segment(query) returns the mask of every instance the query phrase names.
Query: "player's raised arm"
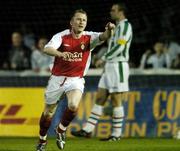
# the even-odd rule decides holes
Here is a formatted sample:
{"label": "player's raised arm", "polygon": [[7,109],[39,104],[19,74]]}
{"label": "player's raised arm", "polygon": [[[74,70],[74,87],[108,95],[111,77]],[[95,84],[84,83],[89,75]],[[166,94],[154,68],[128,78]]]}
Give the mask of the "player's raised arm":
{"label": "player's raised arm", "polygon": [[114,24],[109,22],[106,26],[105,29],[105,31],[100,33],[98,32],[86,32],[86,34],[91,35],[90,50],[92,51],[96,46],[101,44],[105,41],[110,38],[115,27],[115,26]]}

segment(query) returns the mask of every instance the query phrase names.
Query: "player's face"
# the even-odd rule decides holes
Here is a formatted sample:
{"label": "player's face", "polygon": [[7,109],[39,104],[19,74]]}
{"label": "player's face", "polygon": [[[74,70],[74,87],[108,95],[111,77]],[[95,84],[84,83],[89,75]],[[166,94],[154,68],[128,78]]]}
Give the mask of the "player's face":
{"label": "player's face", "polygon": [[87,18],[86,14],[78,13],[76,13],[72,19],[70,23],[73,31],[76,33],[82,33],[80,32],[84,31],[85,28],[87,24]]}
{"label": "player's face", "polygon": [[118,20],[120,15],[121,11],[119,11],[118,5],[113,5],[111,9],[110,14],[112,20]]}

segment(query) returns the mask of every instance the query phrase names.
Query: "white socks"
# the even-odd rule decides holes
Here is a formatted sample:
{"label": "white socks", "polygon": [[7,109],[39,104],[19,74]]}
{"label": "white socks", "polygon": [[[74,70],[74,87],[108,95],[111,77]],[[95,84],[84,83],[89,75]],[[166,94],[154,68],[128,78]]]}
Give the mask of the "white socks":
{"label": "white socks", "polygon": [[64,127],[60,122],[59,127],[61,130],[66,131],[67,127]]}
{"label": "white socks", "polygon": [[[122,134],[122,129],[124,117],[124,110],[123,106],[119,106],[121,107],[114,107],[113,109],[112,126],[112,133],[111,135],[116,137],[120,137]],[[90,117],[88,119],[86,124],[83,128],[83,130],[89,133],[93,131],[99,119],[103,112],[103,106],[95,104],[92,109],[91,112]]]}
{"label": "white socks", "polygon": [[124,117],[124,110],[123,106],[119,106],[121,107],[114,107],[113,110],[112,125],[112,133],[111,135],[116,137],[120,137],[122,134],[122,129]]}
{"label": "white socks", "polygon": [[40,140],[46,140],[47,139],[47,135],[43,136],[39,136]]}
{"label": "white socks", "polygon": [[95,104],[92,109],[91,112],[90,117],[89,117],[87,122],[85,126],[83,128],[84,131],[88,132],[88,133],[93,131],[99,119],[103,112],[103,106]]}

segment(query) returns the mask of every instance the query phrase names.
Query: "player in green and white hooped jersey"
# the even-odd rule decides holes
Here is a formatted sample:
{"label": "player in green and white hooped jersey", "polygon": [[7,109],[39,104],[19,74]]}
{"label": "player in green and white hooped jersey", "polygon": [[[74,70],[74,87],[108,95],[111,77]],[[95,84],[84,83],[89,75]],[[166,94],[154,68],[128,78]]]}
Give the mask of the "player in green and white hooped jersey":
{"label": "player in green and white hooped jersey", "polygon": [[[109,95],[111,97],[113,108],[112,127],[112,131],[111,135],[107,138],[102,140],[115,141],[119,140],[122,135],[122,131],[124,115],[124,109],[122,103],[122,95],[129,90],[128,82],[129,74],[129,67],[128,63],[129,57],[129,50],[132,38],[132,26],[128,21],[125,15],[126,9],[125,5],[121,3],[118,3],[113,5],[110,12],[111,18],[113,20],[116,22],[116,28],[112,33],[112,37],[110,38],[107,51],[102,58],[105,62],[104,73],[103,73],[99,82],[97,95],[96,102],[91,111],[91,114],[85,125],[82,130],[78,131],[73,131],[71,135],[82,137],[89,137],[103,112],[103,107]],[[103,60],[98,60],[96,63],[97,66],[102,64]]]}

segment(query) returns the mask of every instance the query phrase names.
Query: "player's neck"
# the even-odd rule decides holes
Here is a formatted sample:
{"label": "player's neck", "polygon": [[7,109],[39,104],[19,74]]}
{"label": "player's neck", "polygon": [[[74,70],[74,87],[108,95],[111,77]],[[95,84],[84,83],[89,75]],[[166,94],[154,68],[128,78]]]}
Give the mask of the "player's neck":
{"label": "player's neck", "polygon": [[119,17],[120,18],[116,20],[116,24],[117,24],[123,20],[127,18],[123,15]]}
{"label": "player's neck", "polygon": [[71,33],[72,33],[72,37],[75,39],[77,39],[81,38],[81,37],[83,33],[84,32],[80,32],[78,33],[72,30]]}

